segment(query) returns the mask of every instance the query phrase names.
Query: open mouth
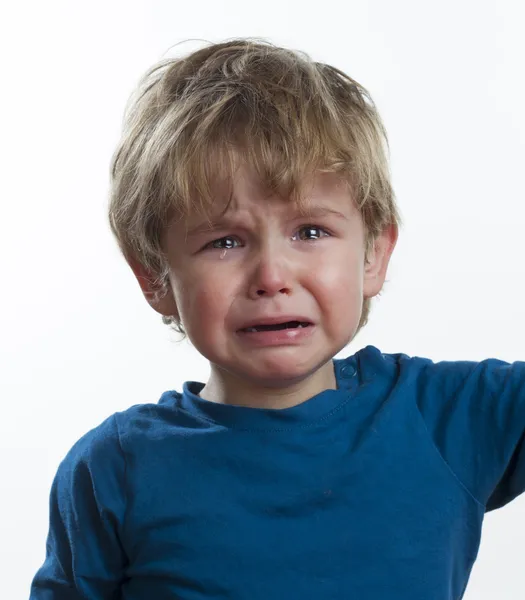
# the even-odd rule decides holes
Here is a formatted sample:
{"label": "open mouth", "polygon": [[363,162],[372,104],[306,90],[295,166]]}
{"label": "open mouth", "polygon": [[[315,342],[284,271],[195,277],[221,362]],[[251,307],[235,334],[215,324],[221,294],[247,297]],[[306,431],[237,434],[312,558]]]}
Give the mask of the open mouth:
{"label": "open mouth", "polygon": [[242,332],[246,332],[250,333],[266,331],[273,331],[289,329],[303,328],[311,326],[311,323],[308,322],[291,321],[279,324],[267,325],[262,325],[245,328],[240,330]]}

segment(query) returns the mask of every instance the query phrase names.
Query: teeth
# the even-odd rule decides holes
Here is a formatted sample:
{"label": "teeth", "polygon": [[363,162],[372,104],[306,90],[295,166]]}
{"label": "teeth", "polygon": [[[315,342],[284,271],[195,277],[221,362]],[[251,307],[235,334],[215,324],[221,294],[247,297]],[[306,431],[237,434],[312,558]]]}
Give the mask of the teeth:
{"label": "teeth", "polygon": [[247,328],[246,331],[249,332],[257,332],[257,329],[254,327],[249,327],[251,328]]}

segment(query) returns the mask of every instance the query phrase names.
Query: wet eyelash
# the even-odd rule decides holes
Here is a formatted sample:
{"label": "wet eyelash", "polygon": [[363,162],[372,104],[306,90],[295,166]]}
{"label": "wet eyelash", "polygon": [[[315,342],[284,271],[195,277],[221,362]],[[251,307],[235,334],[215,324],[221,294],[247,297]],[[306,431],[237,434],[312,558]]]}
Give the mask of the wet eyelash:
{"label": "wet eyelash", "polygon": [[208,249],[219,250],[221,251],[233,249],[234,248],[229,248],[215,247],[214,244],[221,242],[225,240],[235,240],[238,242],[240,241],[234,236],[225,236],[220,238],[219,238],[210,242],[204,246],[204,249]]}
{"label": "wet eyelash", "polygon": [[[298,232],[303,231],[301,230],[315,229],[321,231],[328,236],[330,236],[331,235],[329,231],[323,227],[322,227],[318,225],[311,224],[307,224],[300,227],[297,231]],[[322,237],[326,237],[324,236],[319,236]],[[319,239],[321,238],[317,238],[315,239]]]}

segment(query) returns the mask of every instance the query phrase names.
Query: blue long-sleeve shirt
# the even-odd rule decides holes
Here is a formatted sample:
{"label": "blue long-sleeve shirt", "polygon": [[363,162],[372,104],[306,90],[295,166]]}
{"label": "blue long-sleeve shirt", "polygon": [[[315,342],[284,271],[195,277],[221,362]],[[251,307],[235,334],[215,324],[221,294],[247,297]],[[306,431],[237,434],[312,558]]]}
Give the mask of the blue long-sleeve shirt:
{"label": "blue long-sleeve shirt", "polygon": [[371,345],[345,360],[334,360],[338,390],[327,390],[294,407],[280,410],[250,408],[208,402],[197,396],[203,383],[186,382],[182,393],[167,391],[156,404],[143,404],[115,414],[78,441],[60,465],[52,486],[46,560],[31,584],[31,600],[162,600],[166,599],[293,600],[347,599],[372,600],[456,600],[462,597],[479,545],[484,513],[503,506],[525,490],[525,363],[490,359],[480,362],[438,362],[397,354],[383,354]]}

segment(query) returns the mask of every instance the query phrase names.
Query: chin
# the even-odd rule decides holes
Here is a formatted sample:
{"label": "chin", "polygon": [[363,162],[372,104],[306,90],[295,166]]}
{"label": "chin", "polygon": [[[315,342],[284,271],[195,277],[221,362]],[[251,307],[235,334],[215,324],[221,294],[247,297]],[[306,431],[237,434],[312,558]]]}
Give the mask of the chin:
{"label": "chin", "polygon": [[260,360],[256,366],[244,370],[244,376],[269,387],[285,387],[296,384],[310,376],[319,369],[323,365],[316,361],[299,363],[291,357],[287,360],[282,358],[274,360]]}

